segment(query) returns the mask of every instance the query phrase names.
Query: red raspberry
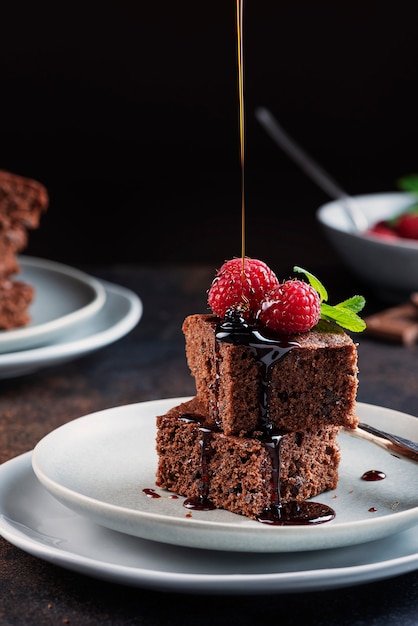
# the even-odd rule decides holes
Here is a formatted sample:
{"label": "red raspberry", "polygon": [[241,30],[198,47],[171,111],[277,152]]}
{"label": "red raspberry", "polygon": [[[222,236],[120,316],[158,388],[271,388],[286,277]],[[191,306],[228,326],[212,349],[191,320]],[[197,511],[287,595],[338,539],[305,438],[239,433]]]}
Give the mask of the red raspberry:
{"label": "red raspberry", "polygon": [[273,290],[266,298],[262,305],[259,315],[259,320],[265,327],[283,334],[306,332],[316,325],[320,317],[320,299],[318,294],[311,285],[299,280],[293,279],[284,282]]}
{"label": "red raspberry", "polygon": [[389,239],[399,239],[399,235],[395,231],[386,221],[379,221],[374,225],[367,230],[365,234],[375,236],[380,238]]}
{"label": "red raspberry", "polygon": [[224,318],[229,309],[239,310],[246,321],[253,321],[266,294],[280,284],[274,272],[261,260],[244,257],[244,267],[242,258],[236,258],[226,261],[218,271],[208,292],[208,304],[215,315]]}
{"label": "red raspberry", "polygon": [[401,216],[397,224],[397,231],[400,237],[409,239],[413,239],[418,240],[418,214],[408,213]]}

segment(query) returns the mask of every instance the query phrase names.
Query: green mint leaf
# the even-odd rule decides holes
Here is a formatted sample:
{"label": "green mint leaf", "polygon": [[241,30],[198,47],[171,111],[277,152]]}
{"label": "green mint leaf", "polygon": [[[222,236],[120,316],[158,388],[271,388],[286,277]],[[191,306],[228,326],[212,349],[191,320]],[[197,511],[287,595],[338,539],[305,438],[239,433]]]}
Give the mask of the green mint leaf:
{"label": "green mint leaf", "polygon": [[319,280],[313,274],[302,268],[298,266],[294,266],[292,271],[299,273],[303,273],[308,279],[310,284],[318,293],[320,297],[321,302],[328,300],[328,294],[325,288]]}
{"label": "green mint leaf", "polygon": [[298,266],[294,266],[293,271],[297,273],[303,273],[307,278],[311,286],[316,290],[319,295],[321,304],[320,315],[321,319],[333,322],[345,329],[355,332],[362,332],[366,327],[366,322],[357,314],[362,310],[365,305],[365,300],[363,296],[356,295],[336,305],[332,306],[326,303],[328,299],[328,294],[322,283],[313,274]]}
{"label": "green mint leaf", "polygon": [[332,306],[325,303],[321,303],[321,318],[336,323],[343,328],[355,332],[362,332],[366,327],[366,323],[352,309],[341,306],[341,304],[337,306]]}
{"label": "green mint leaf", "polygon": [[404,176],[398,179],[397,184],[398,188],[404,191],[414,193],[418,195],[418,174],[412,174],[410,175]]}
{"label": "green mint leaf", "polygon": [[365,298],[362,296],[356,295],[336,305],[337,308],[348,309],[355,313],[359,313],[363,309],[365,305]]}

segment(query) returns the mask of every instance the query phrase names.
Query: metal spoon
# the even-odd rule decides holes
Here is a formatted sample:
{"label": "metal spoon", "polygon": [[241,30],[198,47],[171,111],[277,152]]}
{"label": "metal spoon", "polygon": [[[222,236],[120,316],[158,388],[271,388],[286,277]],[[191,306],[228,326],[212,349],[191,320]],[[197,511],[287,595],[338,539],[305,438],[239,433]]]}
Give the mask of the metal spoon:
{"label": "metal spoon", "polygon": [[352,232],[365,231],[368,227],[368,221],[361,209],[352,197],[347,194],[319,164],[314,161],[312,157],[305,152],[282,128],[269,110],[263,107],[258,107],[254,113],[257,119],[271,137],[301,168],[309,176],[327,193],[333,198],[341,203],[350,222]]}
{"label": "metal spoon", "polygon": [[399,436],[383,431],[364,423],[360,422],[356,429],[344,429],[344,432],[353,436],[367,440],[385,449],[393,455],[399,457],[412,461],[418,462],[418,443],[409,440]]}

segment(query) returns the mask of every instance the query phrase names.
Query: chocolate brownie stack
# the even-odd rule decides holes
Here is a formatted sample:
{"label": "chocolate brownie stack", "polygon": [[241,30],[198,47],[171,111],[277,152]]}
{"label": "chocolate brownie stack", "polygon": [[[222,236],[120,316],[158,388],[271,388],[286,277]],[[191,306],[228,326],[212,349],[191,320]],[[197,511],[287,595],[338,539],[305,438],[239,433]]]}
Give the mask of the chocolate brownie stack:
{"label": "chocolate brownie stack", "polygon": [[323,320],[309,332],[283,336],[272,333],[265,335],[253,328],[235,329],[214,315],[189,315],[183,323],[188,364],[196,385],[196,396],[190,401],[173,408],[166,414],[157,417],[157,486],[187,497],[192,509],[222,508],[257,520],[272,522],[272,517],[262,515],[289,503],[301,503],[337,485],[340,451],[337,437],[341,428],[355,428],[358,422],[355,412],[355,405],[358,381],[357,350],[352,338],[341,328]]}
{"label": "chocolate brownie stack", "polygon": [[49,201],[47,190],[42,184],[37,181],[2,170],[0,170],[0,329],[4,330],[16,328],[28,324],[30,320],[29,309],[34,297],[34,290],[33,286],[14,278],[20,271],[18,255],[27,246],[28,238],[28,230],[38,228],[41,216],[47,209]]}

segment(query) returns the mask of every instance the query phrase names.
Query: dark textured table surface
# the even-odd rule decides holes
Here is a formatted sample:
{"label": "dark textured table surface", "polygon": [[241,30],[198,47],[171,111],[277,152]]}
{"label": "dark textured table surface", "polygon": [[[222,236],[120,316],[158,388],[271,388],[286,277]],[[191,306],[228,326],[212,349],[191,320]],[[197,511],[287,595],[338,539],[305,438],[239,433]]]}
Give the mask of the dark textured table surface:
{"label": "dark textured table surface", "polygon": [[[358,625],[418,625],[418,570],[376,582],[369,582],[332,590],[264,595],[217,595],[177,593],[131,587],[104,581],[68,570],[34,557],[0,537],[0,624],[16,626],[22,624],[145,625],[267,624]],[[186,314],[206,311],[205,292],[213,275],[213,268],[188,266],[154,267],[130,266],[83,267],[95,276],[129,287],[141,297],[145,309],[140,323],[124,338],[94,353],[67,363],[17,378],[0,380],[0,463],[4,462],[32,449],[43,436],[60,425],[94,411],[135,402],[194,394],[194,385],[186,365],[181,324]],[[358,397],[360,401],[395,409],[418,416],[417,346],[405,347],[361,336],[359,343],[360,383]],[[371,307],[379,308],[380,302],[371,300]],[[338,284],[344,284],[344,275],[338,275]],[[351,279],[347,278],[348,289],[352,289]]]}

